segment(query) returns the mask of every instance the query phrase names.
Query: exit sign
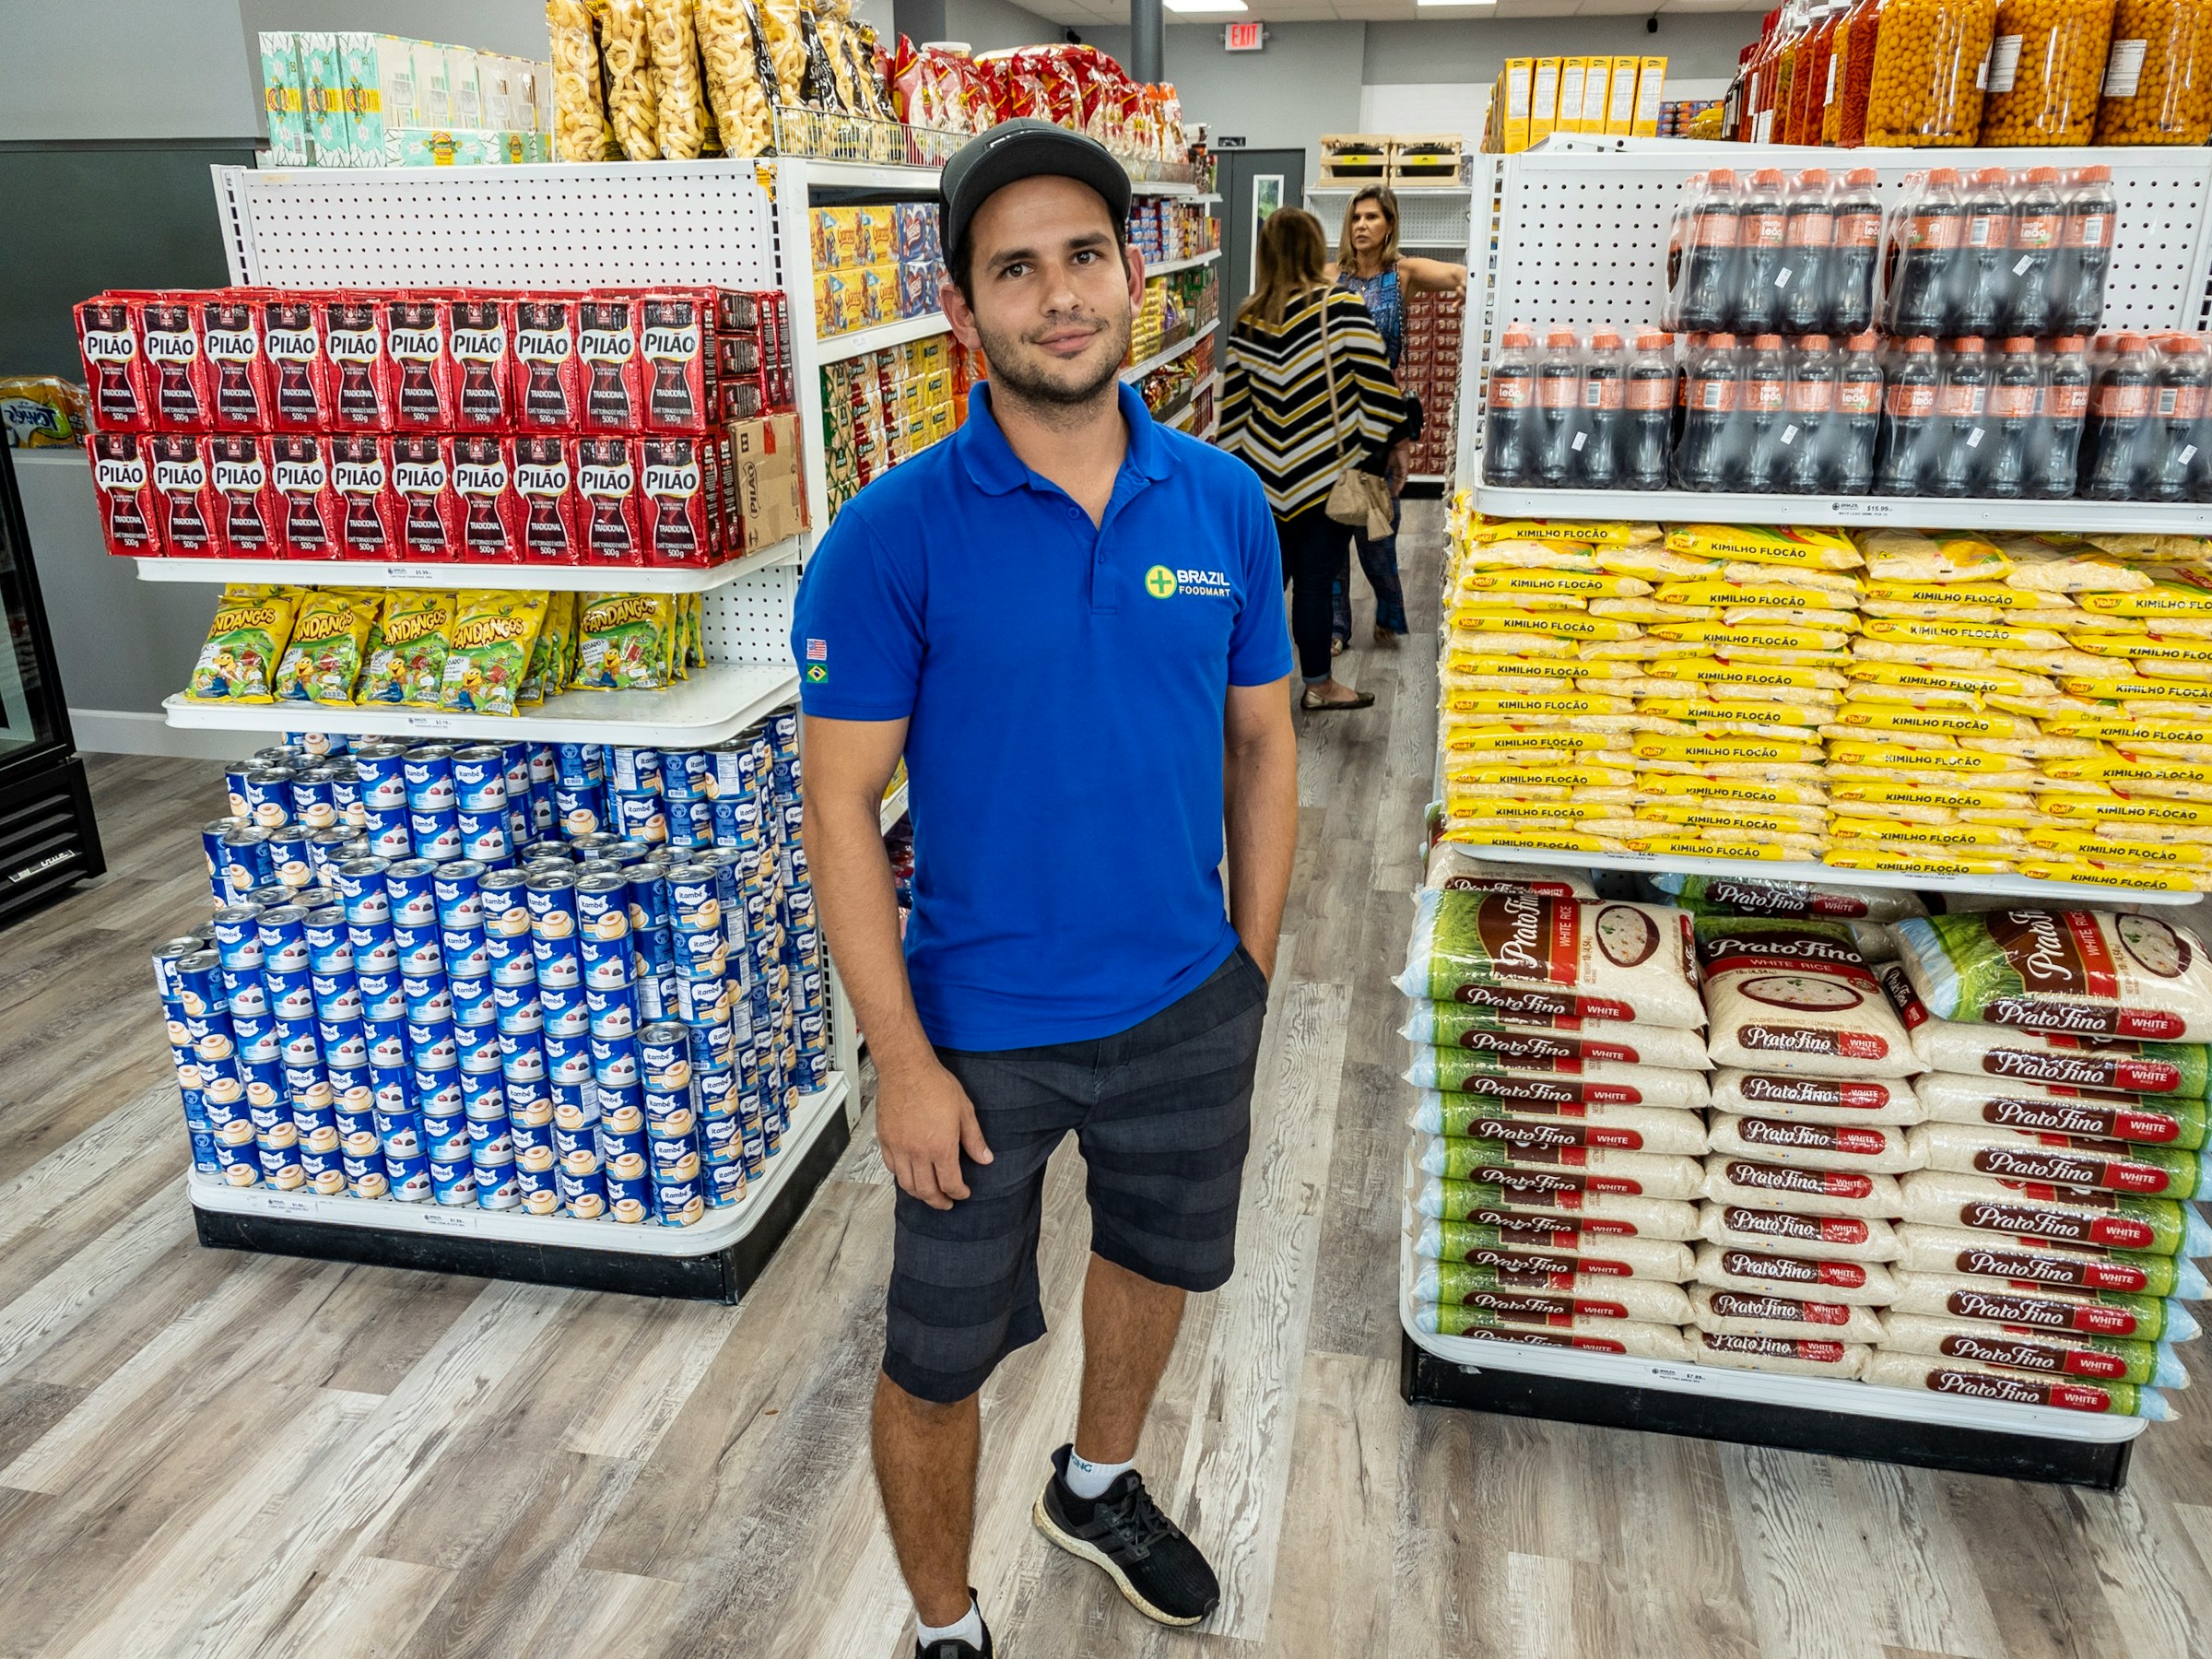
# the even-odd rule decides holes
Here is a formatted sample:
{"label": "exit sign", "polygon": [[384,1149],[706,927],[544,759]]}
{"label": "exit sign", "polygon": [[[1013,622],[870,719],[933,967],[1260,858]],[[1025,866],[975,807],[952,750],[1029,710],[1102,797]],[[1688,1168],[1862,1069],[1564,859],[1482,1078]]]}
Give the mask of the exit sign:
{"label": "exit sign", "polygon": [[1258,21],[1233,22],[1225,26],[1225,49],[1230,52],[1258,52],[1264,47],[1264,24]]}

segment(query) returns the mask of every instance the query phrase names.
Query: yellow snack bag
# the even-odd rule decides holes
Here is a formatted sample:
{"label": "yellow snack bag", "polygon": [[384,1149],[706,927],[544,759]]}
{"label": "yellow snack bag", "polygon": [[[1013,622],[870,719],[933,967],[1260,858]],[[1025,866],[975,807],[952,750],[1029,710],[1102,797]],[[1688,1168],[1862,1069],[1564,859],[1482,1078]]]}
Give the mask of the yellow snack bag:
{"label": "yellow snack bag", "polygon": [[1802,526],[1793,527],[1688,524],[1670,526],[1665,538],[1667,549],[1676,553],[1780,566],[1795,566],[1831,571],[1857,570],[1865,561],[1849,538],[1839,531]]}
{"label": "yellow snack bag", "polygon": [[565,590],[547,593],[546,609],[532,646],[529,665],[517,696],[518,705],[535,706],[542,704],[550,688],[555,694],[566,680],[566,658],[574,626],[576,594]]}
{"label": "yellow snack bag", "polygon": [[256,703],[275,701],[274,682],[290,636],[300,600],[300,590],[273,584],[227,584],[219,598],[203,648],[188,681],[185,696],[197,700],[225,700]]}
{"label": "yellow snack bag", "polygon": [[512,715],[550,596],[546,592],[517,590],[463,590],[456,594],[456,614],[447,636],[448,650],[441,687],[441,707],[447,712]]}
{"label": "yellow snack bag", "polygon": [[356,694],[357,701],[391,703],[433,711],[440,707],[448,647],[446,634],[454,616],[454,595],[452,592],[394,589],[386,594],[380,627],[380,637]]}
{"label": "yellow snack bag", "polygon": [[579,599],[577,624],[578,653],[573,683],[579,689],[659,689],[671,683],[674,617],[671,596],[664,594],[592,594]]}
{"label": "yellow snack bag", "polygon": [[304,592],[275,684],[276,700],[348,706],[364,666],[364,654],[371,631],[382,611],[382,594],[356,590],[312,589]]}

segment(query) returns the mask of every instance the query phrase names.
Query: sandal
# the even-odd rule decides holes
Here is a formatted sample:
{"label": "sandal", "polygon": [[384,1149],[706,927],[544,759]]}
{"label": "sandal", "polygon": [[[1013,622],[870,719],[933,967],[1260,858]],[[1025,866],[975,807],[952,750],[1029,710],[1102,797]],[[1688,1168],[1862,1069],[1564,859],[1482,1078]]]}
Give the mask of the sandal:
{"label": "sandal", "polygon": [[1364,691],[1357,692],[1351,700],[1344,701],[1316,700],[1311,691],[1301,694],[1300,709],[1308,712],[1353,711],[1371,707],[1375,701],[1375,694]]}
{"label": "sandal", "polygon": [[1349,641],[1342,638],[1333,638],[1331,643],[1331,653],[1333,657],[1343,653],[1348,648]]}

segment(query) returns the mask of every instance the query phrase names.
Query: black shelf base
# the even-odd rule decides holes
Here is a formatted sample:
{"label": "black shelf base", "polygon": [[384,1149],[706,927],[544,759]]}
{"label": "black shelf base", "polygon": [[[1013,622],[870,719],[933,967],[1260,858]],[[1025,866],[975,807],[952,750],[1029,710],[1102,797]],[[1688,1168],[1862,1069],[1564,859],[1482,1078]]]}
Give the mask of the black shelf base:
{"label": "black shelf base", "polygon": [[852,1132],[842,1109],[835,1111],[747,1236],[723,1249],[691,1256],[664,1256],[371,1228],[194,1208],[198,1240],[205,1246],[661,1298],[736,1302],[759,1277],[846,1147]]}
{"label": "black shelf base", "polygon": [[2093,1443],[1948,1427],[1722,1398],[1691,1393],[1630,1387],[1492,1368],[1470,1369],[1438,1358],[1402,1334],[1401,1395],[1410,1404],[1445,1406],[1512,1416],[1685,1436],[2009,1478],[2117,1490],[2124,1484],[2133,1441]]}

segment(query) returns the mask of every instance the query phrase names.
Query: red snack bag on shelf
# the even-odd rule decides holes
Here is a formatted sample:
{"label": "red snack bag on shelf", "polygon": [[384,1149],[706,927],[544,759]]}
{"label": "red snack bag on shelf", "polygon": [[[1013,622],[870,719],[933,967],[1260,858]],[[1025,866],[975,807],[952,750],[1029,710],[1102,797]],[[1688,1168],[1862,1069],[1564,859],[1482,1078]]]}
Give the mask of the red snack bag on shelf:
{"label": "red snack bag on shelf", "polygon": [[106,432],[151,430],[152,416],[147,392],[146,364],[132,305],[126,298],[104,295],[76,305],[75,313],[81,357],[97,427]]}
{"label": "red snack bag on shelf", "polygon": [[390,352],[393,390],[393,424],[395,430],[416,432],[442,431],[457,426],[454,364],[450,335],[450,302],[435,297],[410,296],[384,300],[385,335]]}
{"label": "red snack bag on shelf", "polygon": [[103,535],[111,554],[132,557],[159,556],[166,551],[159,535],[159,514],[153,489],[147,438],[132,431],[96,431],[87,439]]}
{"label": "red snack bag on shelf", "polygon": [[462,504],[453,485],[448,461],[448,440],[429,433],[403,433],[391,439],[391,479],[400,508],[400,557],[409,559],[443,560],[462,557]]}
{"label": "red snack bag on shelf", "polygon": [[223,556],[237,559],[271,559],[282,556],[283,501],[274,484],[269,445],[276,441],[253,433],[222,433],[204,439],[212,482],[221,504],[218,528]]}
{"label": "red snack bag on shelf", "polygon": [[641,493],[645,536],[644,561],[656,566],[700,566],[719,560],[710,505],[713,485],[704,455],[705,440],[686,436],[653,436],[641,440]]}
{"label": "red snack bag on shelf", "polygon": [[719,332],[750,332],[759,329],[764,305],[781,298],[781,290],[756,290],[717,289],[712,291],[715,309],[714,327]]}
{"label": "red snack bag on shelf", "polygon": [[567,564],[583,563],[584,552],[571,454],[574,441],[551,435],[524,435],[512,441],[512,475],[514,487],[524,511],[523,551],[525,561]]}
{"label": "red snack bag on shelf", "polygon": [[401,506],[392,480],[392,440],[367,432],[335,436],[328,442],[331,481],[341,505],[339,556],[353,559],[388,561],[402,559]]}
{"label": "red snack bag on shelf", "polygon": [[222,290],[199,298],[200,333],[210,383],[212,421],[215,429],[227,432],[261,432],[274,425],[268,359],[262,341],[262,312],[248,296],[234,290]]}
{"label": "red snack bag on shelf", "polygon": [[514,304],[512,390],[514,424],[517,430],[567,433],[583,425],[576,331],[576,302],[573,299],[539,297],[521,300]]}
{"label": "red snack bag on shelf", "polygon": [[394,424],[394,392],[384,306],[375,298],[364,295],[341,295],[317,301],[324,352],[328,361],[329,393],[327,426],[333,432],[388,432]]}
{"label": "red snack bag on shelf", "polygon": [[310,435],[279,433],[271,437],[267,445],[273,481],[282,512],[281,551],[286,558],[324,559],[338,557],[344,512],[332,479],[328,441]]}
{"label": "red snack bag on shelf", "polygon": [[632,565],[644,563],[645,541],[634,441],[624,438],[604,436],[573,441],[573,465],[579,510],[579,528],[587,563]]}
{"label": "red snack bag on shelf", "polygon": [[157,433],[146,440],[150,454],[159,531],[166,550],[173,556],[220,556],[222,504],[211,478],[204,435],[194,433]]}
{"label": "red snack bag on shelf", "polygon": [[484,295],[465,295],[450,301],[450,338],[455,388],[453,427],[461,431],[502,433],[513,428],[513,359],[514,302]]}
{"label": "red snack bag on shelf", "polygon": [[723,422],[755,418],[771,410],[773,403],[764,387],[763,377],[757,375],[748,377],[731,376],[721,380],[719,415]]}
{"label": "red snack bag on shelf", "polygon": [[148,397],[157,430],[198,433],[213,427],[212,386],[201,335],[199,308],[193,296],[181,294],[153,296],[136,302],[147,373]]}
{"label": "red snack bag on shelf", "polygon": [[465,434],[443,439],[446,465],[460,509],[460,525],[455,543],[456,556],[471,562],[517,562],[524,557],[524,503],[515,488],[513,441],[488,434]]}
{"label": "red snack bag on shelf", "polygon": [[313,299],[297,295],[272,295],[255,301],[261,316],[262,345],[268,361],[269,402],[274,429],[282,432],[320,433],[328,422],[331,382]]}
{"label": "red snack bag on shelf", "polygon": [[641,430],[645,402],[642,366],[639,352],[639,300],[632,297],[594,295],[578,304],[578,355],[583,388],[583,427],[588,431],[626,434]]}
{"label": "red snack bag on shelf", "polygon": [[644,427],[648,431],[684,434],[705,431],[712,423],[715,342],[709,298],[702,294],[651,293],[641,300],[642,378],[648,387],[644,406]]}

